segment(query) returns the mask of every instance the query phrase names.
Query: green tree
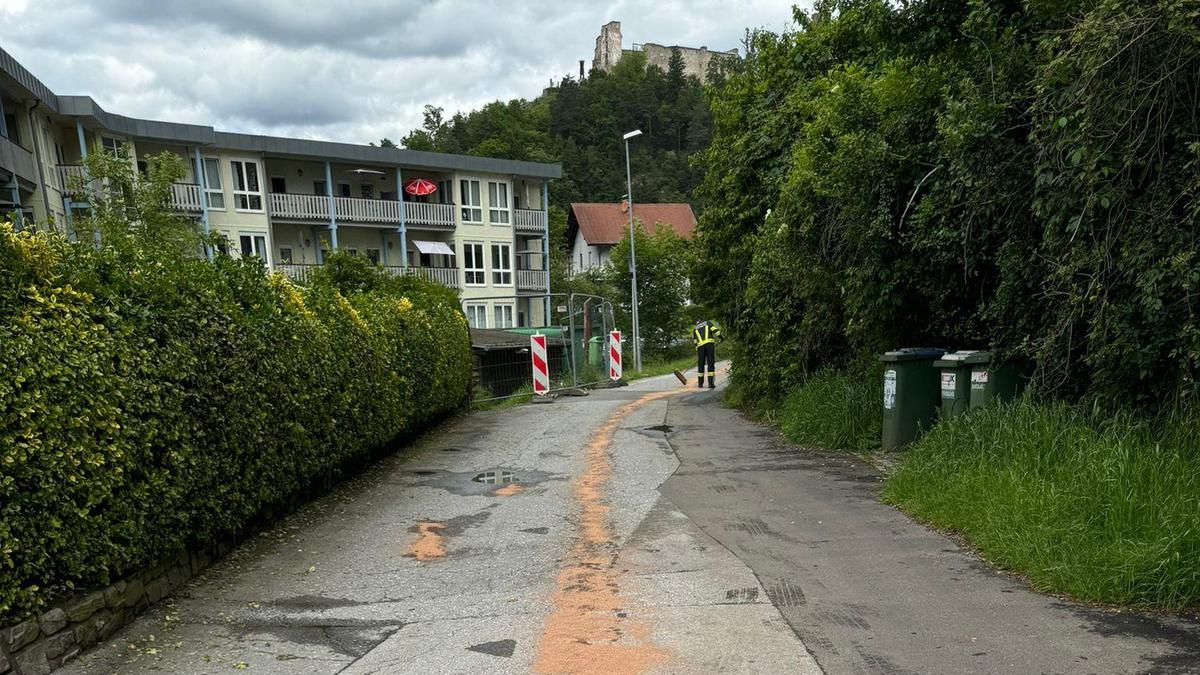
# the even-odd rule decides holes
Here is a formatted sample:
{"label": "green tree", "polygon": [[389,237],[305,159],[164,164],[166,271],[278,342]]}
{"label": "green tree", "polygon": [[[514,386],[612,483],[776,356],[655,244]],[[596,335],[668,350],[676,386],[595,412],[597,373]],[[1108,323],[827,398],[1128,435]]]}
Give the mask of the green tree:
{"label": "green tree", "polygon": [[[688,335],[687,315],[685,307],[689,299],[688,271],[690,263],[690,244],[676,233],[670,226],[657,224],[652,232],[647,232],[641,220],[635,220],[634,229],[635,234],[639,312],[639,326],[646,357],[664,353],[674,344]],[[619,325],[630,326],[628,319],[631,308],[630,240],[627,234],[612,250],[609,264],[602,275],[607,285],[608,297],[614,298],[626,320],[617,319]]]}

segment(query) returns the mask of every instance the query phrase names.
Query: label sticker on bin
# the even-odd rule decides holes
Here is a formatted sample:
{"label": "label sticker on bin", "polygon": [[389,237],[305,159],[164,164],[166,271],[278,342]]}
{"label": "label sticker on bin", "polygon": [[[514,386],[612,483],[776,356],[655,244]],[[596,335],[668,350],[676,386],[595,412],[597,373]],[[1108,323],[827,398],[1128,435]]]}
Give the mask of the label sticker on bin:
{"label": "label sticker on bin", "polygon": [[952,372],[944,372],[941,376],[941,394],[944,399],[956,399],[956,373]]}
{"label": "label sticker on bin", "polygon": [[989,373],[985,370],[973,371],[971,375],[971,389],[977,391],[981,391],[985,389],[988,382]]}
{"label": "label sticker on bin", "polygon": [[888,410],[894,409],[896,396],[896,384],[897,372],[894,370],[887,370],[884,374],[884,408]]}

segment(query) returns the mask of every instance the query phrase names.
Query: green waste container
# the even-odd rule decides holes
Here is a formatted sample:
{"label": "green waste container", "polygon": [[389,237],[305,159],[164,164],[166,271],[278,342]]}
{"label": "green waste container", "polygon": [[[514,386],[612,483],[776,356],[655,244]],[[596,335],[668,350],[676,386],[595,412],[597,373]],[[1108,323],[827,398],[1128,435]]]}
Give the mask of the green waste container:
{"label": "green waste container", "polygon": [[934,421],[939,403],[939,383],[938,372],[932,364],[945,354],[945,350],[925,348],[907,348],[885,353],[879,358],[884,364],[884,399],[882,445],[884,450],[894,450],[916,439],[922,429],[928,429]]}
{"label": "green waste container", "polygon": [[1011,363],[995,363],[991,352],[982,351],[971,354],[964,361],[970,365],[970,375],[971,381],[969,399],[969,408],[974,409],[988,404],[994,401],[1006,401],[1015,398],[1021,388],[1021,379],[1017,368]]}
{"label": "green waste container", "polygon": [[934,362],[934,367],[939,370],[940,390],[940,398],[939,419],[944,419],[959,415],[966,411],[969,407],[971,366],[965,359],[976,352],[970,351],[958,351],[944,355],[941,359]]}
{"label": "green waste container", "polygon": [[604,364],[604,346],[606,341],[606,337],[596,336],[589,339],[588,352],[588,362],[590,366],[599,370],[603,368]]}

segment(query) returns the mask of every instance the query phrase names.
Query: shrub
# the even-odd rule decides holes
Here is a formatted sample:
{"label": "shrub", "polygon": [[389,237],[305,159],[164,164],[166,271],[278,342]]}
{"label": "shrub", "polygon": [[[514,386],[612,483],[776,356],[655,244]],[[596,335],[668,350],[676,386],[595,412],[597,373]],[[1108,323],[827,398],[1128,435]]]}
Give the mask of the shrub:
{"label": "shrub", "polygon": [[1193,405],[1174,409],[1154,419],[1141,419],[1122,413],[1113,415],[1061,403],[1039,404],[1025,397],[1011,404],[985,408],[940,423],[910,449],[907,458],[885,485],[885,499],[933,525],[965,534],[990,560],[1026,575],[1037,590],[1064,593],[1083,600],[1174,608],[1197,606],[1200,596],[1200,440],[1194,431],[1200,424],[1200,409]]}
{"label": "shrub", "polygon": [[845,449],[864,452],[879,446],[882,420],[881,376],[874,367],[862,366],[844,370],[827,368],[817,372],[785,398],[778,410],[778,421],[782,431],[789,440],[798,444],[819,446],[832,449]]}
{"label": "shrub", "polygon": [[76,245],[55,234],[20,232],[0,227],[0,625],[11,623],[78,587],[96,586],[184,549],[238,532],[266,509],[282,505],[380,447],[404,439],[465,403],[471,374],[466,322],[452,293],[418,280],[368,277],[342,289],[332,274],[301,290],[257,262],[220,256],[212,262],[189,255],[174,242],[158,244],[129,232],[105,227],[105,246]]}

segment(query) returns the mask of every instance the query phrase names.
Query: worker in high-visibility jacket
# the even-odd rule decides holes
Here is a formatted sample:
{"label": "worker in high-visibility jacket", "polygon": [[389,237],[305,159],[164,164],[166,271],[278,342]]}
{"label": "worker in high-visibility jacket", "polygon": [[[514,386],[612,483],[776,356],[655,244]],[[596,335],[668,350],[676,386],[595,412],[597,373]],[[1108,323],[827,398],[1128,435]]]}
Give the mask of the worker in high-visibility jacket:
{"label": "worker in high-visibility jacket", "polygon": [[707,321],[701,320],[696,323],[692,336],[694,346],[697,350],[698,367],[697,365],[698,387],[703,387],[706,375],[708,379],[708,388],[715,388],[715,346],[718,341],[723,341],[723,336],[720,327]]}

